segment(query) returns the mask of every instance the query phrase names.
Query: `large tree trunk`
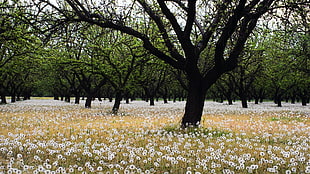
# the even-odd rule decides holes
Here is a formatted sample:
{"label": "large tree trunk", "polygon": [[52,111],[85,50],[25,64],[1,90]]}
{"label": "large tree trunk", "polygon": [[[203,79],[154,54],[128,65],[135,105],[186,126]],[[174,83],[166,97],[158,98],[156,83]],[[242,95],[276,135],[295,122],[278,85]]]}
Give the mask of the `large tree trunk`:
{"label": "large tree trunk", "polygon": [[204,105],[205,95],[207,90],[208,89],[203,87],[202,80],[196,80],[191,80],[189,81],[189,85],[187,99],[185,109],[185,113],[182,119],[181,127],[183,128],[190,127],[196,127],[200,124],[203,110]]}
{"label": "large tree trunk", "polygon": [[113,114],[117,114],[119,109],[122,98],[122,91],[121,93],[120,91],[116,93],[115,101],[113,106],[112,111]]}

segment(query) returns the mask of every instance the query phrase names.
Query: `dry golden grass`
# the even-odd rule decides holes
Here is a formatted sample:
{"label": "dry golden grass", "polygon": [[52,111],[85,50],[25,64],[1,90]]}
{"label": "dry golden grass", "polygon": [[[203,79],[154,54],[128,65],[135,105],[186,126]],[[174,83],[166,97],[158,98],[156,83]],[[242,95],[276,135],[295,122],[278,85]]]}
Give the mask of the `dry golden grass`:
{"label": "dry golden grass", "polygon": [[0,135],[0,173],[33,173],[37,172],[54,173],[107,173],[196,173],[304,173],[310,173],[309,146],[310,129],[309,112],[297,111],[269,111],[257,112],[253,111],[242,113],[234,111],[224,111],[220,110],[213,113],[204,113],[201,128],[181,130],[179,126],[183,111],[182,107],[171,106],[167,105],[160,107],[151,107],[143,105],[124,105],[121,109],[120,114],[116,116],[109,113],[110,105],[96,105],[91,109],[85,109],[79,105],[52,106],[46,105],[17,105],[1,106],[0,118],[1,122]]}

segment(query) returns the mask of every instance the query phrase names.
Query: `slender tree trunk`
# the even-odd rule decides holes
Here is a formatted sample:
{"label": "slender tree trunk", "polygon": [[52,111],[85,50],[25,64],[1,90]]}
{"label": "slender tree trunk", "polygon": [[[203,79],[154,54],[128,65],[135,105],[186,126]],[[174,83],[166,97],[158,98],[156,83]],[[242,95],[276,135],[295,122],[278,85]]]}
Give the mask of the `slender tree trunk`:
{"label": "slender tree trunk", "polygon": [[180,103],[182,101],[182,97],[180,96],[178,100]]}
{"label": "slender tree trunk", "polygon": [[296,96],[293,96],[291,99],[291,104],[295,104],[296,98]]}
{"label": "slender tree trunk", "polygon": [[70,103],[71,100],[69,95],[65,97],[65,102],[66,102]]}
{"label": "slender tree trunk", "polygon": [[155,104],[154,100],[154,96],[150,96],[149,99],[150,97],[150,106],[154,106]]}
{"label": "slender tree trunk", "polygon": [[279,94],[276,98],[276,102],[278,107],[282,107],[281,96]]}
{"label": "slender tree trunk", "polygon": [[113,114],[117,114],[119,109],[122,98],[122,91],[121,93],[120,91],[116,93],[115,101],[113,106],[112,111]]}
{"label": "slender tree trunk", "polygon": [[85,108],[91,108],[92,98],[93,98],[92,94],[88,93],[90,94],[87,94],[87,97],[85,103]]}
{"label": "slender tree trunk", "polygon": [[255,97],[255,104],[258,104],[259,102],[259,98],[257,97]]}
{"label": "slender tree trunk", "polygon": [[6,97],[3,93],[1,96],[1,104],[7,104]]}
{"label": "slender tree trunk", "polygon": [[224,99],[222,95],[219,100],[219,103],[223,103],[224,101]]}
{"label": "slender tree trunk", "polygon": [[245,96],[244,95],[241,99],[242,107],[244,108],[248,108],[247,100]]}
{"label": "slender tree trunk", "polygon": [[241,103],[243,108],[248,108],[247,99],[247,95],[244,90],[241,90],[240,95]]}
{"label": "slender tree trunk", "polygon": [[203,87],[202,82],[202,80],[198,79],[200,80],[195,79],[197,80],[191,80],[189,81],[189,85],[187,99],[185,109],[185,113],[182,119],[181,127],[183,128],[190,127],[196,127],[200,124],[203,110],[204,104],[205,96],[207,89]]}
{"label": "slender tree trunk", "polygon": [[306,106],[307,104],[307,98],[306,97],[302,97],[301,99],[302,101],[302,106]]}
{"label": "slender tree trunk", "polygon": [[12,103],[16,102],[16,98],[15,94],[12,94],[11,97],[11,103]]}
{"label": "slender tree trunk", "polygon": [[76,95],[75,98],[75,104],[79,104],[80,102],[80,95]]}
{"label": "slender tree trunk", "polygon": [[233,104],[233,100],[230,98],[228,98],[228,104],[231,105]]}
{"label": "slender tree trunk", "polygon": [[168,100],[166,96],[164,96],[163,99],[164,99],[164,103],[167,104],[168,102]]}

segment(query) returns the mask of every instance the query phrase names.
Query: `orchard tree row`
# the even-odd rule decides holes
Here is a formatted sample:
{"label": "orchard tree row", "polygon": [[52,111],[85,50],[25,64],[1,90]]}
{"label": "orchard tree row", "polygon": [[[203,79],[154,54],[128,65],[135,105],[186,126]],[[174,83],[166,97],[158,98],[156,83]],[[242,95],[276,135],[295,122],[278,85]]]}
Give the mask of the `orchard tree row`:
{"label": "orchard tree row", "polygon": [[113,112],[117,113],[121,100],[140,98],[149,101],[152,106],[156,98],[163,98],[165,102],[169,100],[186,99],[185,113],[182,122],[182,127],[195,126],[200,122],[202,111],[206,97],[221,101],[226,100],[231,104],[233,100],[240,99],[243,107],[247,107],[247,101],[253,99],[257,103],[265,99],[273,99],[279,107],[283,100],[301,100],[304,106],[309,102],[310,84],[310,55],[309,5],[308,1],[246,0],[234,1],[230,0],[216,1],[181,0],[115,1],[85,1],[71,0],[57,1],[41,0],[31,1],[5,0],[0,2],[0,87],[1,103],[7,103],[6,96],[11,96],[11,102],[33,96],[50,96],[70,102],[70,97],[75,97],[75,104],[82,98],[86,98],[85,107],[90,108],[93,98],[114,100]]}

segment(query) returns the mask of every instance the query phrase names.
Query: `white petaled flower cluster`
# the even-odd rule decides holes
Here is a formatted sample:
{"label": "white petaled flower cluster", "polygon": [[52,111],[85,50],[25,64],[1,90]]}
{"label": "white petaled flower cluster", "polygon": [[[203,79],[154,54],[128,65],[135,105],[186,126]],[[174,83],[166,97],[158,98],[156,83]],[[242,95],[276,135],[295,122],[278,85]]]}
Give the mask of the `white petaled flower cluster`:
{"label": "white petaled flower cluster", "polygon": [[310,173],[310,138],[310,111],[309,107],[300,108],[296,106],[281,109],[272,107],[268,105],[261,105],[254,109],[243,110],[235,106],[231,106],[210,102],[206,103],[205,114],[201,123],[201,127],[184,129],[179,129],[178,124],[183,112],[184,102],[165,104],[158,104],[154,107],[149,107],[144,103],[139,101],[122,107],[120,116],[112,116],[102,111],[111,107],[111,103],[105,102],[101,103],[95,102],[92,109],[85,109],[80,105],[73,105],[55,101],[41,101],[37,103],[33,100],[0,107],[0,173],[111,173],[186,173],[190,174],[211,173],[223,173],[227,174],[236,173]]}

